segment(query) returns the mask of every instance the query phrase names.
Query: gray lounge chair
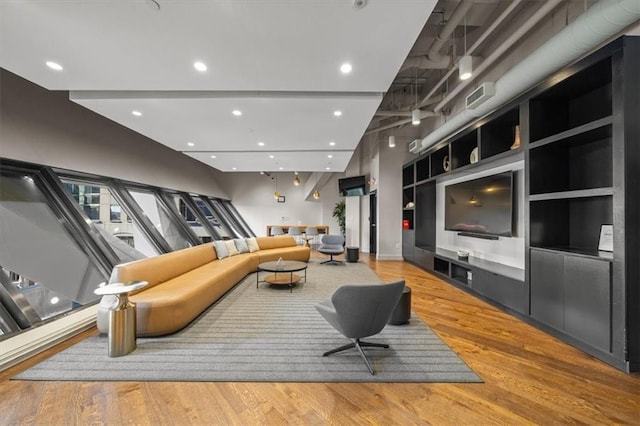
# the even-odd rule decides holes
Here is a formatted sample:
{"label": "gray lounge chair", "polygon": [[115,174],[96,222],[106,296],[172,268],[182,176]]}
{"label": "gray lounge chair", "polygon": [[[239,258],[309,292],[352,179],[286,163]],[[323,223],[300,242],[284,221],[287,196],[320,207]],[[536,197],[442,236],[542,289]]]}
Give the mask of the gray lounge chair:
{"label": "gray lounge chair", "polygon": [[332,296],[330,301],[321,302],[315,305],[319,313],[338,331],[346,337],[352,340],[352,343],[340,347],[324,353],[323,357],[354,347],[358,350],[371,374],[375,374],[373,369],[362,348],[363,347],[376,347],[389,348],[387,344],[365,342],[359,340],[379,333],[385,327],[403,292],[405,281],[401,280],[387,284],[361,285],[345,285],[337,289]]}
{"label": "gray lounge chair", "polygon": [[324,235],[322,238],[322,244],[318,247],[317,251],[324,254],[330,255],[330,259],[320,263],[340,264],[344,262],[332,259],[334,255],[339,255],[344,253],[344,246],[345,240],[344,236],[340,235]]}

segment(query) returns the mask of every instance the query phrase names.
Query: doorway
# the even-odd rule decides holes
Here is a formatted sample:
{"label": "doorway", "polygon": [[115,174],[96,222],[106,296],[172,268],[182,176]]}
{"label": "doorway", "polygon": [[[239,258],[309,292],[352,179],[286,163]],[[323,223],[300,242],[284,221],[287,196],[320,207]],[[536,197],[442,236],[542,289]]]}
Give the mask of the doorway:
{"label": "doorway", "polygon": [[370,227],[369,232],[370,239],[369,244],[369,254],[377,254],[377,196],[376,192],[371,192],[369,198],[370,207],[369,216]]}

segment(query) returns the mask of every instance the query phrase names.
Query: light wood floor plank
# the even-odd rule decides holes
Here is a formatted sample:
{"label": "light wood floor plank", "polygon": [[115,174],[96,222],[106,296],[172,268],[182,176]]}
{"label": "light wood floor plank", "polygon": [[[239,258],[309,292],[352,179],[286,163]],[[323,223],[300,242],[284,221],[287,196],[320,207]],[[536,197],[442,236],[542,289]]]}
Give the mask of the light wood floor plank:
{"label": "light wood floor plank", "polygon": [[480,384],[237,383],[33,382],[8,380],[15,374],[96,332],[91,330],[0,374],[0,424],[127,424],[153,425],[272,424],[339,425],[364,424],[637,424],[640,417],[640,374],[627,375],[443,281],[406,262],[378,261],[368,256],[360,256],[385,282],[403,277],[412,289],[412,308],[485,382]]}

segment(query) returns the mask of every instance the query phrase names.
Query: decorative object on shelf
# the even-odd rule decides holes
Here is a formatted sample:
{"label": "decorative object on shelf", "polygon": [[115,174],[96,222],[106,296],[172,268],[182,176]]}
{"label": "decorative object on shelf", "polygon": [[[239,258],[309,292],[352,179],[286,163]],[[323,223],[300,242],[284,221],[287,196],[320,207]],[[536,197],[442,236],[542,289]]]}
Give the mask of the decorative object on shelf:
{"label": "decorative object on shelf", "polygon": [[408,202],[405,207],[405,208],[410,209],[415,207],[415,203],[413,202]]}
{"label": "decorative object on shelf", "polygon": [[598,249],[600,251],[604,251],[613,252],[613,225],[601,225],[601,229],[600,233]]}
{"label": "decorative object on shelf", "polygon": [[468,250],[460,249],[457,250],[457,255],[459,259],[464,260],[468,260],[469,254],[470,254]]}
{"label": "decorative object on shelf", "polygon": [[519,148],[521,144],[520,137],[520,132],[519,125],[516,125],[515,128],[515,132],[514,141],[510,148],[512,150]]}
{"label": "decorative object on shelf", "polygon": [[449,171],[451,166],[448,155],[445,155],[443,159],[443,163],[442,164],[444,171]]}
{"label": "decorative object on shelf", "polygon": [[471,151],[470,156],[470,163],[473,164],[477,163],[478,161],[478,147],[476,147]]}

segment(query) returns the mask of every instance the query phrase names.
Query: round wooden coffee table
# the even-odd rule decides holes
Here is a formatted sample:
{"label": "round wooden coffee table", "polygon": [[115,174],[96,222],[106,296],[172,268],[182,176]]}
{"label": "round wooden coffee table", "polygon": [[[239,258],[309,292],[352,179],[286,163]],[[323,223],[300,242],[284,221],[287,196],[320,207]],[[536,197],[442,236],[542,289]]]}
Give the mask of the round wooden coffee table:
{"label": "round wooden coffee table", "polygon": [[294,261],[286,261],[282,260],[278,261],[265,262],[258,265],[256,273],[256,287],[257,289],[260,281],[259,277],[260,271],[270,272],[273,274],[264,277],[263,281],[273,285],[288,285],[292,293],[293,287],[302,277],[294,272],[304,271],[304,279],[306,283],[306,272],[308,264],[306,262]]}

